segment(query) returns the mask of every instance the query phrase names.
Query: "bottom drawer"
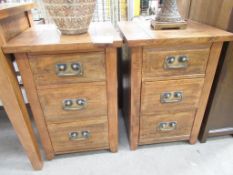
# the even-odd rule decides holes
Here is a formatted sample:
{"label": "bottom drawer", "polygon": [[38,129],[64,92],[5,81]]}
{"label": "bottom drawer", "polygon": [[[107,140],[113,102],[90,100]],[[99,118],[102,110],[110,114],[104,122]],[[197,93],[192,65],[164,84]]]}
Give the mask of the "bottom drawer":
{"label": "bottom drawer", "polygon": [[80,120],[77,122],[68,123],[60,124],[49,124],[48,127],[49,132],[55,153],[58,154],[73,152],[89,151],[92,150],[107,149],[109,148],[108,135],[108,125],[107,118],[108,117],[105,116],[101,117],[95,117],[95,119],[89,120]]}
{"label": "bottom drawer", "polygon": [[187,112],[176,112],[160,113],[153,115],[141,116],[140,121],[140,134],[139,143],[140,145],[145,144],[150,144],[154,143],[165,142],[183,140],[188,140],[190,136],[192,127],[194,121],[195,111],[189,111]]}

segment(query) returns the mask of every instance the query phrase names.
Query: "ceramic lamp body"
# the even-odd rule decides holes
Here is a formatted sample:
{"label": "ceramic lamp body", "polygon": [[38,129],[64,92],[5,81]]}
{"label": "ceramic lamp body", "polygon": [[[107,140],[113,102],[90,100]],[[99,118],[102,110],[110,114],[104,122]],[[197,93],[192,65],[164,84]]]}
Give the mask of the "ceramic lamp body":
{"label": "ceramic lamp body", "polygon": [[179,12],[178,9],[176,0],[163,0],[163,5],[161,10],[156,17],[155,21],[162,22],[179,22],[184,21]]}
{"label": "ceramic lamp body", "polygon": [[96,0],[43,0],[45,7],[47,10],[49,14],[62,33],[63,34],[73,35],[76,34],[86,33],[88,30],[89,25],[92,19],[96,4]]}

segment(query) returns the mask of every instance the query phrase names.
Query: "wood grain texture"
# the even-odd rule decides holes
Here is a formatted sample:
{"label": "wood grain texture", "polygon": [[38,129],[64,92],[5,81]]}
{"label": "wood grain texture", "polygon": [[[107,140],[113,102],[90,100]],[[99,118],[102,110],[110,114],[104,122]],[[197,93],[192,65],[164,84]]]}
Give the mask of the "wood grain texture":
{"label": "wood grain texture", "polygon": [[1,4],[0,9],[0,20],[3,19],[7,18],[11,16],[17,15],[22,12],[28,11],[35,7],[35,3],[30,2],[28,3],[7,3]]}
{"label": "wood grain texture", "polygon": [[[27,155],[32,165],[35,170],[41,170],[43,166],[43,161],[42,161],[39,149],[36,138],[33,131],[28,112],[24,103],[20,88],[19,89],[17,78],[16,80],[15,74],[13,70],[13,68],[7,57],[6,58],[0,50],[0,85],[1,83],[0,90],[0,97],[3,103],[4,108],[12,124],[21,143],[26,152]],[[1,39],[0,41],[0,46],[1,44]]]}
{"label": "wood grain texture", "polygon": [[[196,109],[198,106],[201,93],[204,82],[204,78],[197,78],[193,79],[186,79],[174,80],[162,81],[148,82],[144,82],[142,83],[141,100],[141,115],[150,114],[156,114],[156,112],[163,111],[183,111],[192,109]],[[162,94],[166,92],[175,92],[177,91],[182,92],[183,96],[181,101],[172,103],[160,103],[161,95]]]}
{"label": "wood grain texture", "polygon": [[118,89],[117,66],[117,52],[116,48],[110,47],[108,48],[106,48],[106,63],[107,89],[107,104],[108,116],[109,136],[109,146],[111,151],[113,152],[117,152],[118,150],[118,93]]}
{"label": "wood grain texture", "polygon": [[[43,145],[48,159],[52,159],[55,154],[59,154],[86,150],[109,149],[113,152],[117,152],[118,148],[118,102],[117,93],[118,89],[117,80],[117,47],[121,45],[121,38],[110,23],[92,23],[87,34],[80,35],[66,36],[61,34],[53,25],[48,25],[38,26],[32,29],[26,31],[22,34],[8,42],[15,40],[18,44],[13,46],[17,50],[10,52],[15,55],[22,77],[32,109],[42,140]],[[86,128],[93,130],[101,130],[97,136],[97,140],[90,140],[81,144],[73,145],[63,139],[64,132],[68,131],[70,127]],[[79,62],[83,67],[83,76],[77,77],[58,77],[56,71],[56,64],[69,63],[74,63]],[[87,102],[87,110],[83,109],[80,113],[73,111],[64,112],[61,107],[63,99],[75,99],[78,98],[86,98]],[[105,120],[100,125],[101,116],[105,116]],[[103,140],[99,139],[103,136]]]}
{"label": "wood grain texture", "polygon": [[[163,111],[159,113],[155,113],[154,115],[142,115],[140,118],[140,134],[139,143],[140,145],[145,144],[150,144],[154,143],[167,142],[176,140],[187,140],[190,138],[191,130],[192,128],[195,115],[195,110],[188,110],[190,111],[178,112],[174,112]],[[176,122],[177,124],[176,129],[171,131],[161,131],[159,126],[161,122]]]}
{"label": "wood grain texture", "polygon": [[[47,123],[59,123],[70,122],[84,118],[87,118],[91,116],[100,116],[107,115],[107,107],[106,86],[106,82],[96,82],[94,83],[86,83],[72,84],[66,85],[62,84],[55,87],[39,89],[38,94],[43,112],[46,119]],[[66,99],[85,99],[87,104],[84,109],[71,111],[67,111],[63,109],[63,101]]]}
{"label": "wood grain texture", "polygon": [[[158,48],[160,47],[152,48],[145,48],[143,54],[143,61],[142,80],[145,81],[154,81],[160,79],[172,79],[185,78],[204,77],[208,59],[210,47],[208,44],[204,45],[183,46],[181,46],[169,48]],[[172,69],[165,69],[164,65],[165,67],[166,58],[172,56],[176,56],[174,57],[183,56],[187,56],[189,60],[188,61],[188,65],[186,68]]]}
{"label": "wood grain texture", "polygon": [[203,119],[207,104],[209,97],[210,92],[214,78],[219,59],[223,44],[222,42],[217,42],[212,45],[209,58],[208,64],[206,72],[205,82],[203,88],[199,103],[199,107],[195,118],[190,139],[190,143],[192,144],[196,143],[200,129]]}
{"label": "wood grain texture", "polygon": [[[67,84],[83,82],[104,81],[106,80],[105,69],[105,57],[104,52],[90,52],[86,53],[75,53],[67,54],[45,55],[29,55],[29,60],[30,64],[34,77],[37,86],[45,86],[60,84]],[[56,65],[59,64],[66,64],[69,63],[80,63],[82,67],[83,71],[83,75],[81,76],[71,76],[61,77],[57,76],[56,71]]]}
{"label": "wood grain texture", "polygon": [[177,46],[177,43],[182,44],[190,44],[188,45],[194,44],[207,43],[223,41],[228,41],[233,40],[233,34],[213,27],[207,25],[192,21],[188,21],[188,25],[187,29],[183,30],[165,30],[155,31],[151,29],[149,21],[137,20],[139,21],[118,22],[118,26],[127,43],[130,47],[145,46],[166,46],[168,45],[173,46]]}
{"label": "wood grain texture", "polygon": [[4,37],[5,40],[8,41],[18,35],[23,32],[30,27],[30,25],[27,16],[25,12],[21,12],[20,14],[13,16],[7,17],[9,18],[3,19],[1,20],[1,24],[2,32],[0,33],[3,33]]}
{"label": "wood grain texture", "polygon": [[181,15],[184,19],[188,19],[189,15],[190,8],[191,2],[193,0],[177,0],[177,3],[179,11]]}
{"label": "wood grain texture", "polygon": [[12,53],[37,52],[41,52],[41,51],[45,52],[68,51],[72,51],[76,50],[77,51],[85,49],[89,49],[104,48],[108,46],[120,47],[122,43],[122,40],[118,32],[114,28],[111,23],[106,22],[102,23],[101,22],[91,23],[88,33],[80,35],[61,35],[60,31],[53,25],[37,25],[21,34],[10,41],[4,46],[3,46],[6,53]]}
{"label": "wood grain texture", "polygon": [[[231,24],[232,18],[233,9],[232,11],[233,3],[233,1],[231,0],[193,0],[191,4],[190,13],[190,14],[189,18],[193,20],[197,21],[213,26],[226,30],[230,31]],[[233,29],[232,27],[231,31],[233,31]]]}
{"label": "wood grain texture", "polygon": [[32,12],[31,10],[27,11],[25,13],[26,17],[27,15],[28,22],[30,27],[34,27],[34,22]]}
{"label": "wood grain texture", "polygon": [[[125,42],[131,50],[136,49],[131,54],[131,73],[130,78],[125,77],[124,81],[130,80],[130,95],[131,101],[129,126],[130,134],[130,144],[135,148],[137,147],[139,138],[138,131],[141,131],[143,121],[145,128],[150,125],[150,121],[156,120],[157,121],[159,117],[152,118],[147,124],[145,120],[138,122],[142,117],[151,116],[159,116],[162,112],[166,117],[171,113],[188,112],[197,110],[197,112],[193,112],[192,117],[188,120],[189,132],[184,131],[187,134],[169,137],[169,133],[167,138],[157,140],[152,134],[150,138],[148,133],[152,131],[147,130],[143,135],[147,136],[148,142],[142,142],[142,144],[146,143],[163,142],[181,140],[189,140],[191,144],[196,141],[200,128],[213,80],[216,70],[223,41],[228,41],[233,40],[233,34],[228,32],[192,21],[188,21],[188,28],[184,30],[178,30],[156,31],[151,30],[150,26],[148,21],[138,20],[131,22],[120,22],[118,25]],[[183,53],[182,47],[184,47],[188,50],[199,50],[190,56],[200,60],[196,62],[200,67],[191,71],[189,76],[185,75],[185,72],[178,74],[178,76],[171,73],[165,76],[161,67],[161,56],[163,58],[166,54],[162,55],[161,52],[168,52],[172,50],[172,54],[179,53],[179,54]],[[164,106],[160,102],[161,92],[170,92],[182,91],[184,95],[181,102],[181,106],[177,101],[175,105],[171,103]],[[151,51],[151,56],[145,55],[145,53]],[[137,62],[133,62],[134,58],[138,58]],[[200,58],[202,58],[205,57],[201,62]],[[153,60],[151,62],[147,60]]]}
{"label": "wood grain texture", "polygon": [[20,72],[22,76],[23,83],[26,90],[27,96],[32,110],[33,116],[35,120],[41,139],[42,144],[46,154],[47,159],[50,160],[54,157],[54,152],[50,138],[48,132],[43,112],[40,104],[39,99],[37,92],[35,83],[34,82],[33,73],[32,73],[28,58],[26,54],[15,54],[16,59]]}
{"label": "wood grain texture", "polygon": [[[53,144],[54,150],[56,154],[61,154],[69,152],[85,151],[92,150],[105,149],[109,149],[108,128],[107,116],[98,116],[100,117],[96,117],[91,120],[82,119],[77,122],[58,124],[49,124],[48,127],[51,138]],[[83,131],[89,131],[90,135],[91,136],[87,139],[75,140],[70,140],[69,137],[69,133],[72,132],[81,132]]]}
{"label": "wood grain texture", "polygon": [[232,85],[233,87],[233,68],[232,70],[233,64],[233,42],[232,42],[228,45],[227,50],[225,55],[224,53],[224,57],[221,57],[221,61],[219,65],[217,73],[217,77],[215,76],[214,84],[214,88],[212,88],[211,95],[211,99],[209,99],[207,107],[207,111],[202,125],[202,129],[200,134],[200,138],[201,142],[205,142],[206,141],[208,136],[221,135],[225,135],[232,134],[233,130],[231,130],[233,127],[232,106],[233,96]]}
{"label": "wood grain texture", "polygon": [[[32,165],[35,170],[41,170],[43,166],[43,162],[40,153],[36,138],[33,130],[28,112],[24,103],[23,97],[16,78],[15,74],[14,69],[10,60],[12,60],[8,56],[3,54],[2,50],[0,50],[0,97],[3,103],[6,112],[10,121],[13,126],[20,141]],[[29,27],[28,21],[26,20],[28,16],[24,14],[24,11],[30,10],[34,4],[30,3],[31,4],[0,4],[0,47],[4,44],[11,38],[23,31],[24,29]]]}
{"label": "wood grain texture", "polygon": [[[231,100],[232,94],[231,84],[232,80],[232,66],[233,52],[232,41],[227,48],[223,51],[220,63],[217,70],[217,75],[215,76],[214,85],[211,92],[211,98],[209,99],[207,111],[202,125],[202,129],[200,134],[200,138],[201,142],[205,142],[208,136],[227,135],[233,132],[228,130],[233,126],[232,113],[232,98]],[[192,3],[190,15],[190,18],[200,22],[214,26],[228,31],[233,32],[233,0],[208,0],[204,1],[198,0]]]}
{"label": "wood grain texture", "polygon": [[140,111],[140,107],[141,93],[140,95],[141,90],[141,86],[142,66],[142,56],[143,52],[142,48],[136,47],[131,49],[131,60],[130,85],[131,90],[130,91],[130,106],[129,127],[129,134],[130,146],[131,150],[136,150],[138,145],[139,131],[139,123]]}

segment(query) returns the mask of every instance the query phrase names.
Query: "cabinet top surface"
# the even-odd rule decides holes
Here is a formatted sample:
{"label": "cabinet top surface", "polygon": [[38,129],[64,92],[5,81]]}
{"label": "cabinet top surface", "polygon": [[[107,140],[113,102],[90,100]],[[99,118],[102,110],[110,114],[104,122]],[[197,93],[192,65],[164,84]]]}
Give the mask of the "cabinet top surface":
{"label": "cabinet top surface", "polygon": [[33,3],[4,3],[0,5],[0,19],[2,19],[6,18],[10,16],[12,16],[20,12],[21,11],[26,11],[30,10],[35,7],[35,4]]}
{"label": "cabinet top surface", "polygon": [[120,35],[114,28],[110,22],[94,22],[96,23],[91,23],[89,28],[88,33],[83,34],[79,35],[62,35],[55,25],[35,25],[35,27],[30,28],[21,34],[11,40],[2,47],[5,53],[19,53],[42,52],[66,51],[74,51],[80,49],[99,49],[110,46],[111,47],[120,47],[122,43],[122,39]]}
{"label": "cabinet top surface", "polygon": [[188,21],[188,25],[187,29],[181,30],[153,30],[150,26],[150,21],[140,20],[133,21],[129,21],[119,22],[118,25],[119,29],[129,46],[137,46],[160,45],[172,45],[182,43],[193,43],[210,42],[214,42],[233,41],[233,34],[220,29],[216,28],[203,24],[193,21]]}

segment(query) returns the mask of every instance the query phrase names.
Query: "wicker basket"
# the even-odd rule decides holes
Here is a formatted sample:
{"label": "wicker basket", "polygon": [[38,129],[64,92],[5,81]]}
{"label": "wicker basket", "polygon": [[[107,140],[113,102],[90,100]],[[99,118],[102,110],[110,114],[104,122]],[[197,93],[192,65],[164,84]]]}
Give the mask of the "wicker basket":
{"label": "wicker basket", "polygon": [[77,34],[86,33],[88,29],[90,23],[95,9],[96,1],[97,0],[43,0],[46,9],[53,20],[58,27],[62,34],[72,35]]}

